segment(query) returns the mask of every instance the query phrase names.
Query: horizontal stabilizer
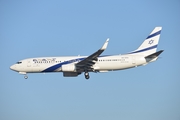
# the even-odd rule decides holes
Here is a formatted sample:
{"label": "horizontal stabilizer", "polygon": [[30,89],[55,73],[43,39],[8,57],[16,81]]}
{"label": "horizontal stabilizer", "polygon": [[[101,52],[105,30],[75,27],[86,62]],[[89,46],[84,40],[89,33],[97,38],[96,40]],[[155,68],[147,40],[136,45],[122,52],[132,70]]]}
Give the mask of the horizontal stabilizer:
{"label": "horizontal stabilizer", "polygon": [[157,59],[158,57],[164,50],[161,50],[157,52],[149,55],[145,57],[145,58],[147,62],[151,62]]}
{"label": "horizontal stabilizer", "polygon": [[144,58],[151,58],[152,59],[157,57],[165,50],[161,50],[157,52],[147,56]]}

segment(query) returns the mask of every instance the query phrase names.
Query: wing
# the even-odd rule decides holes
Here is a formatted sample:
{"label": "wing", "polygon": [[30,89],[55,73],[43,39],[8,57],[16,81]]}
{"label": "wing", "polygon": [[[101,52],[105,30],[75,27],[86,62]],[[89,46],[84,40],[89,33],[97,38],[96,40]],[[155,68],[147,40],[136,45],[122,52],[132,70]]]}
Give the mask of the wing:
{"label": "wing", "polygon": [[76,67],[77,71],[92,71],[93,70],[92,65],[94,65],[98,59],[97,58],[107,47],[109,39],[110,38],[108,38],[102,47],[103,48],[101,48],[97,51],[89,56],[83,60],[76,64]]}

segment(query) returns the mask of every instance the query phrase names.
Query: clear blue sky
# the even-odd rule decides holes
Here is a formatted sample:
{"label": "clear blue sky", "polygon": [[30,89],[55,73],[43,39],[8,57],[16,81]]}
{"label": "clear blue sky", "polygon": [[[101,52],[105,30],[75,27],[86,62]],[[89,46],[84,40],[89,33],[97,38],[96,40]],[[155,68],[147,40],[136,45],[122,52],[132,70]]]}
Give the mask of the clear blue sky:
{"label": "clear blue sky", "polygon": [[[180,0],[167,1],[161,0],[139,0],[133,1],[109,0],[78,0],[74,1],[60,0],[0,0],[0,56],[1,60],[0,79],[0,119],[3,120],[180,120],[180,53]],[[99,49],[107,38],[110,37],[109,45],[103,55],[110,54],[116,54],[125,53],[136,49],[156,26],[162,26],[163,28],[158,49],[166,50],[162,54],[159,60],[146,66],[140,67],[134,69],[105,73],[90,73],[91,77],[89,81],[85,80],[84,75],[74,78],[63,78],[62,73],[36,74],[29,74],[28,80],[24,80],[24,76],[10,70],[9,66],[22,59],[34,57],[50,56],[81,55],[89,55]]]}

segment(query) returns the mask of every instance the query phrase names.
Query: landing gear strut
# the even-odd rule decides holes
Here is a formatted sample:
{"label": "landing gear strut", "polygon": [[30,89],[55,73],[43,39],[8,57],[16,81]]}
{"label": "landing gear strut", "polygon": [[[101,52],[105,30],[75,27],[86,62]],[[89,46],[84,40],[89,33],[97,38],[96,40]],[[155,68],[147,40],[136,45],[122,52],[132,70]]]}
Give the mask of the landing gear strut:
{"label": "landing gear strut", "polygon": [[26,75],[23,77],[26,79],[29,77]]}
{"label": "landing gear strut", "polygon": [[88,72],[85,72],[84,74],[86,79],[89,79],[90,77]]}

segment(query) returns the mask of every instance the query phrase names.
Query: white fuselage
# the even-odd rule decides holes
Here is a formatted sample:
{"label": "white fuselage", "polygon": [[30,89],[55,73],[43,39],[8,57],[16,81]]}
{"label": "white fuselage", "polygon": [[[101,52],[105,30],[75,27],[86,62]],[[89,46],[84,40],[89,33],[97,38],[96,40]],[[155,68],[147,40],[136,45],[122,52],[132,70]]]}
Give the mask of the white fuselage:
{"label": "white fuselage", "polygon": [[[20,61],[16,64],[12,65],[11,68],[21,73],[30,73],[49,72],[63,72],[61,66],[67,64],[74,64],[82,60],[88,56],[72,56],[70,57],[47,57],[33,58],[25,59]],[[146,60],[145,60],[144,56],[136,55],[116,55],[112,56],[100,56],[96,62],[92,67],[94,72],[103,72],[116,70],[120,70],[134,67],[146,64]]]}

